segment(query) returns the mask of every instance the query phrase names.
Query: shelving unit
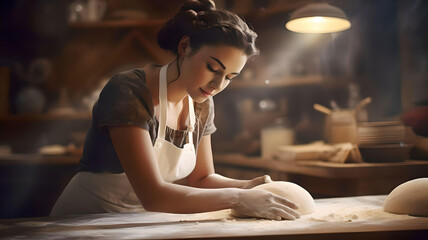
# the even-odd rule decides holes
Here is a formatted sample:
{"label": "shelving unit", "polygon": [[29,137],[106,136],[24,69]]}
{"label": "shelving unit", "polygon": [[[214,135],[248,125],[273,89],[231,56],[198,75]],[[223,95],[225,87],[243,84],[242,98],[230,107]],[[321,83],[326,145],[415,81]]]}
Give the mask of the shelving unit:
{"label": "shelving unit", "polygon": [[327,77],[320,75],[309,75],[307,76],[288,76],[284,78],[278,79],[268,79],[268,84],[264,81],[260,80],[252,81],[245,80],[239,81],[234,81],[228,88],[234,89],[238,89],[261,88],[271,88],[282,87],[302,85],[317,84],[321,84]]}
{"label": "shelving unit", "polygon": [[3,123],[8,122],[21,122],[25,121],[32,122],[51,121],[68,120],[90,120],[92,115],[90,112],[76,112],[78,113],[68,114],[15,114],[17,115],[12,114],[8,115],[0,116],[0,123],[3,122]]}
{"label": "shelving unit", "polygon": [[[110,20],[91,22],[77,22],[69,23],[68,26],[72,36],[69,41],[65,44],[62,56],[57,59],[58,71],[54,72],[52,78],[61,79],[70,92],[72,97],[85,94],[85,89],[93,89],[102,78],[109,76],[123,67],[134,64],[152,62],[165,63],[170,57],[167,52],[163,51],[156,43],[156,31],[168,20],[159,18],[157,19],[136,19]],[[72,74],[64,74],[65,70]],[[79,78],[79,84],[75,81]]]}
{"label": "shelving unit", "polygon": [[157,20],[117,20],[90,22],[79,22],[69,23],[71,24],[69,26],[73,29],[88,29],[109,28],[125,28],[146,27],[157,27],[162,25],[167,21],[163,19],[159,19]]}

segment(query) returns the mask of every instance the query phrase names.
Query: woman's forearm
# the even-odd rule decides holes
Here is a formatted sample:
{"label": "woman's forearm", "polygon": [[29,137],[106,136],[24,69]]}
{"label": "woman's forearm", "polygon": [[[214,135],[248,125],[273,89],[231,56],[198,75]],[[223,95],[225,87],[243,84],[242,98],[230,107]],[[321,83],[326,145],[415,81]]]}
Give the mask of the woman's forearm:
{"label": "woman's forearm", "polygon": [[152,211],[184,214],[206,212],[228,209],[233,209],[244,216],[259,217],[278,220],[285,219],[296,219],[301,215],[295,210],[299,207],[287,199],[263,190],[257,189],[242,189],[234,188],[208,189],[196,188],[170,183],[164,183],[156,190],[150,198],[152,202],[146,209]]}
{"label": "woman's forearm", "polygon": [[243,188],[250,183],[251,180],[239,180],[230,178],[214,173],[215,174],[210,174],[200,179],[192,185],[193,187],[204,188]]}
{"label": "woman's forearm", "polygon": [[155,200],[151,202],[145,202],[144,207],[147,210],[151,211],[175,213],[197,213],[227,209],[236,207],[239,203],[239,193],[245,190],[235,188],[219,189],[208,189],[196,188],[174,184],[167,183],[154,193],[151,194],[155,195],[148,199]]}

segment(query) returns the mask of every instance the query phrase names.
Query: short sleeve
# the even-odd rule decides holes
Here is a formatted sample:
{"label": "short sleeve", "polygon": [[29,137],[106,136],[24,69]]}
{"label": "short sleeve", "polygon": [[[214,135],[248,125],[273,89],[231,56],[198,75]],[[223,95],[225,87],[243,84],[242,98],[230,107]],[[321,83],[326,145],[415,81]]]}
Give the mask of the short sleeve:
{"label": "short sleeve", "polygon": [[210,98],[206,101],[209,101],[208,108],[208,115],[204,130],[203,134],[204,136],[207,135],[213,134],[217,129],[214,123],[214,119],[215,115],[214,110],[215,110],[214,106],[214,102],[212,98]]}
{"label": "short sleeve", "polygon": [[154,112],[151,94],[145,83],[144,74],[143,72],[130,72],[121,73],[113,77],[106,85],[101,92],[98,100],[95,104],[93,110],[93,117],[98,129],[105,135],[109,135],[108,127],[114,125],[133,125],[148,130],[153,123],[153,118]]}

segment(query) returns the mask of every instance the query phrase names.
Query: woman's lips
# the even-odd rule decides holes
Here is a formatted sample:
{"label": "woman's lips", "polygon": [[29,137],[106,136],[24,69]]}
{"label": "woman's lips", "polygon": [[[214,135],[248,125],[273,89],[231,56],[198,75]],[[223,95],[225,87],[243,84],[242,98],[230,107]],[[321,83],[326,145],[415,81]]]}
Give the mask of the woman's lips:
{"label": "woman's lips", "polygon": [[200,89],[201,93],[206,97],[208,97],[212,96],[212,93],[210,93],[206,91],[201,88]]}

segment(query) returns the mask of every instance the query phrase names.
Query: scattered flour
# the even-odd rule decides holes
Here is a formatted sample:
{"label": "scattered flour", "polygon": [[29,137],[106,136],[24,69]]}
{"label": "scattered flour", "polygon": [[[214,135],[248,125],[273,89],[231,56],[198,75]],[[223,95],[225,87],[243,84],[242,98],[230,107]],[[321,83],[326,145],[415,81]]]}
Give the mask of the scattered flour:
{"label": "scattered flour", "polygon": [[349,222],[364,221],[370,219],[401,219],[408,218],[408,215],[400,215],[388,213],[383,211],[382,207],[375,208],[371,208],[365,207],[361,208],[355,207],[356,208],[342,207],[338,207],[332,210],[326,209],[316,212],[310,215],[308,215],[308,219],[312,221],[325,222]]}
{"label": "scattered flour", "polygon": [[15,223],[16,226],[33,227],[42,227],[52,223],[52,222],[35,221],[25,221],[23,222]]}

